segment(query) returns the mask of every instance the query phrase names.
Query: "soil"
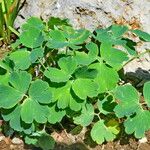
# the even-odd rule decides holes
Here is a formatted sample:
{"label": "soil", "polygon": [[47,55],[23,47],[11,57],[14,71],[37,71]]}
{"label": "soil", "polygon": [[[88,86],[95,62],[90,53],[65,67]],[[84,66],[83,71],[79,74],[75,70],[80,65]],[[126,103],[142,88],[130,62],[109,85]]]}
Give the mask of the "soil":
{"label": "soil", "polygon": [[[62,133],[55,133],[57,136],[55,148],[52,150],[150,150],[150,132],[147,132],[146,134],[147,142],[145,143],[141,143],[137,140],[131,136],[124,135],[122,138],[113,142],[111,142],[105,143],[101,145],[97,145],[94,143],[88,143],[88,141],[87,139],[81,140],[80,138],[78,139],[73,143],[71,143],[71,140],[69,136],[66,136],[66,135],[65,131],[62,131]],[[0,150],[40,150],[40,149],[32,147],[27,146],[23,143],[19,144],[12,144],[11,140],[6,138],[7,139],[3,139],[5,140],[0,141]]]}

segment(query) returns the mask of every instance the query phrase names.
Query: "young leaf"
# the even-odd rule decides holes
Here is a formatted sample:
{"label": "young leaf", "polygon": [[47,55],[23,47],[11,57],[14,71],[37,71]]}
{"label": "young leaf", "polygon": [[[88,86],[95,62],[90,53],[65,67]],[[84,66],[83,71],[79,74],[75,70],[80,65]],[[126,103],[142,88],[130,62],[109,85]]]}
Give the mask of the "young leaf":
{"label": "young leaf", "polygon": [[140,30],[136,29],[137,30],[132,30],[132,32],[136,34],[136,35],[140,37],[141,40],[148,42],[150,42],[150,34]]}
{"label": "young leaf", "polygon": [[97,122],[96,122],[93,127],[91,131],[91,136],[94,141],[99,144],[102,144],[105,140],[108,141],[113,141],[114,140],[116,136],[112,133],[110,129],[105,126],[104,121],[105,120],[101,120]]}
{"label": "young leaf", "polygon": [[114,89],[116,87],[118,80],[119,82],[119,77],[117,72],[113,69],[107,66],[103,63],[95,63],[89,66],[91,67],[88,68],[95,69],[96,69],[98,73],[97,72],[97,77],[94,79],[95,81],[99,86],[98,92],[101,93]]}
{"label": "young leaf", "polygon": [[80,115],[73,118],[75,124],[78,124],[84,126],[84,127],[90,125],[94,118],[94,106],[93,108],[92,104],[88,104],[88,103],[85,105],[83,105],[82,110]]}
{"label": "young leaf", "polygon": [[118,106],[117,104],[114,110],[116,114],[119,118],[126,116],[132,115],[133,114],[139,110],[141,108],[139,102],[139,94],[136,90],[132,85],[123,85],[125,86],[120,86],[116,88],[115,95],[115,97],[118,103]]}
{"label": "young leaf", "polygon": [[78,78],[80,79],[76,79],[72,85],[72,88],[75,94],[81,99],[86,99],[88,97],[93,97],[97,96],[98,92],[98,84],[95,82],[89,79],[84,79]]}
{"label": "young leaf", "polygon": [[134,117],[128,117],[126,121],[124,122],[125,128],[126,133],[128,134],[132,134],[134,132],[135,137],[137,138],[141,138],[145,136],[144,133],[150,129],[150,112],[146,110],[145,111],[141,111],[137,113]]}
{"label": "young leaf", "polygon": [[147,81],[144,85],[143,92],[144,98],[149,108],[150,106],[150,80],[148,83]]}
{"label": "young leaf", "polygon": [[39,79],[35,81],[31,84],[29,91],[29,94],[30,98],[34,100],[39,102],[40,103],[45,104],[49,104],[52,100],[52,93],[48,84],[48,83]]}
{"label": "young leaf", "polygon": [[17,69],[25,70],[28,69],[31,64],[30,56],[30,52],[25,50],[24,51],[22,50],[23,51],[19,50],[21,51],[16,51],[10,54],[9,58],[14,62],[16,70]]}
{"label": "young leaf", "polygon": [[49,67],[48,70],[45,70],[44,75],[48,78],[53,82],[59,82],[57,83],[64,82],[65,82],[69,80],[71,76],[67,73],[62,70],[60,70],[56,68]]}

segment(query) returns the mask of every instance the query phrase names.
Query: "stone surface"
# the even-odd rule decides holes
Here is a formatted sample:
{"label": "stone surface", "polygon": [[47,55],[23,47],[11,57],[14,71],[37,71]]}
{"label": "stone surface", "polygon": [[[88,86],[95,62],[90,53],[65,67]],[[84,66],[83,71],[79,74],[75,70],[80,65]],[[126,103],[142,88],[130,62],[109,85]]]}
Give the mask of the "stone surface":
{"label": "stone surface", "polygon": [[[63,18],[69,18],[72,25],[77,28],[86,28],[92,30],[93,30],[98,27],[104,27],[109,26],[113,23],[124,24],[130,25],[132,29],[140,28],[141,29],[145,31],[150,33],[150,0],[95,0],[28,0],[24,3],[24,7],[21,10],[19,15],[16,21],[16,27],[19,27],[25,20],[31,16],[37,16],[42,18],[45,20],[52,16],[55,16]],[[140,61],[138,60],[131,63],[126,67],[125,68],[125,72],[134,72],[139,68],[140,68],[149,72],[147,73],[150,73],[150,56],[146,55]],[[138,51],[142,51],[147,48],[148,49],[150,49],[150,44],[147,44],[137,47]],[[145,74],[140,74],[139,72],[140,76]],[[149,75],[150,77],[150,74],[146,74]]]}

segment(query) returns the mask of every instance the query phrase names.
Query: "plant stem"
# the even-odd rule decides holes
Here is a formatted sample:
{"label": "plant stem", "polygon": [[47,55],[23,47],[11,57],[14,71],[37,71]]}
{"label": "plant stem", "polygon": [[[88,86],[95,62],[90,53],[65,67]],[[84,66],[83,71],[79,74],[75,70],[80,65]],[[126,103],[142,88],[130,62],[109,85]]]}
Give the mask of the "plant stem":
{"label": "plant stem", "polygon": [[135,56],[134,56],[123,65],[122,68],[123,68],[132,61],[137,58],[139,58],[146,54],[146,53],[150,53],[150,50],[147,50],[143,52]]}

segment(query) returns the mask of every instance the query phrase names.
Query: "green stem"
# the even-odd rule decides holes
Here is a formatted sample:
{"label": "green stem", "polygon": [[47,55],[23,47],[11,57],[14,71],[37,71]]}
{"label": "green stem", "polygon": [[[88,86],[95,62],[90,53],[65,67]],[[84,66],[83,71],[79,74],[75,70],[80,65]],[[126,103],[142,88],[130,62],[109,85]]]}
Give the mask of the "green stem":
{"label": "green stem", "polygon": [[147,50],[143,52],[135,56],[134,56],[123,65],[122,68],[123,68],[128,64],[134,60],[134,59],[139,58],[148,53],[150,53],[150,50]]}

